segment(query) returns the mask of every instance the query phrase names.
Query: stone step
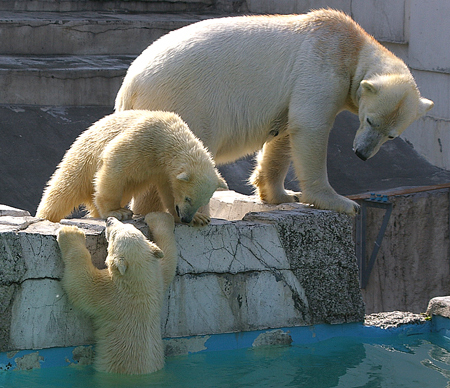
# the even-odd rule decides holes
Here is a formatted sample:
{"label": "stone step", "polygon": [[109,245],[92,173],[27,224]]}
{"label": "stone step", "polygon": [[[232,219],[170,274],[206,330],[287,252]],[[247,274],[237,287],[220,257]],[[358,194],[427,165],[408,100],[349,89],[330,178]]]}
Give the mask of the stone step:
{"label": "stone step", "polygon": [[106,12],[9,12],[0,12],[0,34],[2,41],[0,48],[0,55],[50,55],[61,54],[74,55],[101,54],[120,55],[124,54],[137,56],[152,42],[170,31],[212,16],[186,13],[178,14],[171,14],[145,13],[137,14]]}
{"label": "stone step", "polygon": [[0,55],[0,104],[60,105],[75,106],[83,105],[104,106],[112,106],[116,95],[126,71],[136,55],[91,55],[75,56],[71,55],[61,56],[14,56]]}
{"label": "stone step", "polygon": [[31,12],[48,11],[64,12],[79,11],[115,11],[140,12],[159,12],[202,11],[209,10],[215,6],[216,1],[212,0],[171,0],[167,1],[161,0],[142,0],[140,1],[106,0],[23,0],[19,1],[15,0],[0,0],[0,11],[27,11]]}
{"label": "stone step", "polygon": [[3,92],[0,97],[0,104],[78,105],[112,106],[116,95],[129,64],[152,42],[170,31],[212,16],[195,14],[157,14],[153,13],[135,14],[104,12],[1,12],[0,17],[0,34],[2,41],[0,48],[0,86]]}

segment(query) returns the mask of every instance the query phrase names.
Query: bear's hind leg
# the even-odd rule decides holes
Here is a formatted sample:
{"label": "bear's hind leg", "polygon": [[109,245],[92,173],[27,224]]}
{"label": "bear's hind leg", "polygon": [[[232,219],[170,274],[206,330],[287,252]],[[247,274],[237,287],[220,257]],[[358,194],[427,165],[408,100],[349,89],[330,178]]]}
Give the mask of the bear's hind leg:
{"label": "bear's hind leg", "polygon": [[284,188],[284,180],[288,171],[291,161],[291,151],[289,134],[276,138],[266,143],[258,155],[258,164],[251,176],[249,180],[251,184],[255,187],[257,194],[262,201],[273,204],[278,204],[282,203],[295,202],[299,201],[298,196],[294,195],[288,194]]}

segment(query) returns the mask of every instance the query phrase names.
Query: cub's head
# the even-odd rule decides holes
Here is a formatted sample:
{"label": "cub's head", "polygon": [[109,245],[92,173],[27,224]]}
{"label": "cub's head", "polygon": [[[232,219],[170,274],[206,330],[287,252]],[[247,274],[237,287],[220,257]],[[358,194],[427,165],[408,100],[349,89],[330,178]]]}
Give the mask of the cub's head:
{"label": "cub's head", "polygon": [[137,274],[141,274],[144,269],[148,267],[152,260],[163,258],[163,252],[158,246],[151,242],[136,228],[132,225],[123,223],[113,217],[109,217],[106,222],[106,229],[105,233],[108,244],[108,255],[106,260],[106,264],[113,276],[123,276],[130,273]]}
{"label": "cub's head", "polygon": [[377,153],[382,144],[397,137],[414,121],[423,115],[435,105],[431,100],[421,97],[414,81],[411,77],[400,75],[381,75],[362,81],[358,90],[359,98],[359,112],[360,126],[356,134],[353,145],[354,153],[363,160],[367,160]]}
{"label": "cub's head", "polygon": [[218,189],[228,189],[226,182],[220,175],[218,171],[209,163],[200,163],[194,167],[180,171],[172,184],[175,210],[182,223],[190,223],[200,207],[207,205],[214,192]]}

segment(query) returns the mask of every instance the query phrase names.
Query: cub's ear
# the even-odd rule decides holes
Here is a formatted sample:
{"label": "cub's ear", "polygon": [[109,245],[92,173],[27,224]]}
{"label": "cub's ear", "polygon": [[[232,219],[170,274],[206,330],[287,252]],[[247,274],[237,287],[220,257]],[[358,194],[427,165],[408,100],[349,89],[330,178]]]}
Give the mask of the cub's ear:
{"label": "cub's ear", "polygon": [[182,173],[178,174],[176,178],[179,180],[187,182],[189,182],[190,178],[188,173],[186,172],[180,172]]}
{"label": "cub's ear", "polygon": [[428,99],[421,97],[419,100],[418,112],[418,116],[416,117],[420,117],[422,116],[434,106],[434,102]]}
{"label": "cub's ear", "polygon": [[123,257],[113,257],[115,258],[108,259],[108,263],[107,263],[110,267],[115,268],[118,270],[121,275],[124,275],[127,269],[128,265],[127,260]]}
{"label": "cub's ear", "polygon": [[161,249],[156,246],[153,246],[152,249],[152,253],[155,258],[160,259],[164,257],[164,253]]}
{"label": "cub's ear", "polygon": [[225,180],[221,177],[219,177],[218,182],[218,189],[221,190],[228,190],[228,186]]}
{"label": "cub's ear", "polygon": [[367,92],[370,93],[375,94],[378,92],[378,88],[377,87],[374,83],[366,80],[363,80],[360,85],[361,85],[363,92]]}

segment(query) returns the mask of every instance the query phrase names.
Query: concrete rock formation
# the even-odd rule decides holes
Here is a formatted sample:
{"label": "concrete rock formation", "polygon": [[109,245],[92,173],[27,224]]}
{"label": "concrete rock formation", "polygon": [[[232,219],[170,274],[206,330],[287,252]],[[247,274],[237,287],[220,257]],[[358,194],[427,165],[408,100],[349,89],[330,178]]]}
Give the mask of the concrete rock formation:
{"label": "concrete rock formation", "polygon": [[[351,236],[351,218],[328,211],[319,211],[296,203],[296,208],[281,211],[276,209],[262,213],[249,213],[241,220],[213,219],[211,225],[203,228],[194,228],[179,224],[175,231],[179,253],[177,273],[169,289],[162,315],[162,337],[188,336],[329,323],[362,322],[364,318],[364,305],[358,285],[356,264]],[[63,267],[55,236],[59,224],[40,220],[17,211],[11,215],[0,217],[0,351],[81,345],[92,343],[91,322],[69,304],[60,284]],[[84,219],[62,220],[62,223],[76,225],[84,229],[94,264],[100,266],[106,256],[106,246],[103,221]],[[142,219],[129,220],[145,233],[149,230]]]}

